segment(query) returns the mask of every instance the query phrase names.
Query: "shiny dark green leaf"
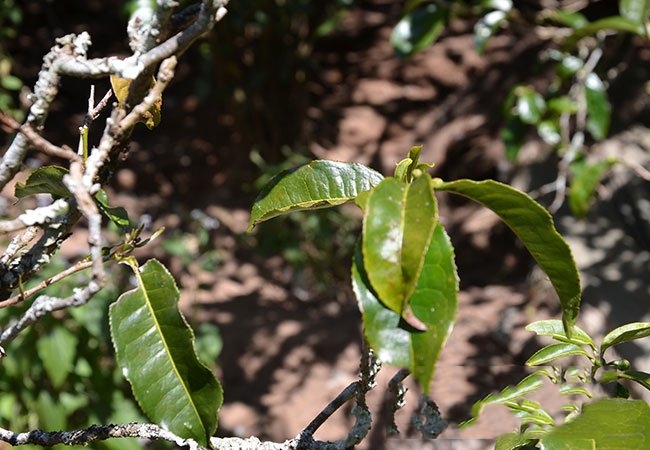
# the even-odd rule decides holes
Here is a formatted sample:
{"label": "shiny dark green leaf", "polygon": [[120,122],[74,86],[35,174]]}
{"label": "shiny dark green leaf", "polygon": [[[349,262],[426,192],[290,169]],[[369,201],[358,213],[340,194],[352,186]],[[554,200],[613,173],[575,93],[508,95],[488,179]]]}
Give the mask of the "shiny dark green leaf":
{"label": "shiny dark green leaf", "polygon": [[15,190],[15,196],[19,198],[23,198],[31,195],[44,193],[52,195],[53,199],[66,198],[71,196],[71,194],[63,182],[63,176],[67,174],[68,170],[59,166],[45,166],[37,169],[29,175],[25,183],[16,183]]}
{"label": "shiny dark green leaf", "polygon": [[338,205],[354,199],[362,192],[370,190],[382,180],[383,176],[377,172],[361,164],[329,161],[313,161],[308,164],[282,172],[276,176],[266,185],[258,196],[252,209],[248,230],[250,231],[256,224],[274,217],[294,211],[312,209],[324,208]]}
{"label": "shiny dark green leaf", "polygon": [[533,366],[547,365],[551,362],[566,357],[579,355],[589,358],[589,354],[581,347],[571,343],[559,343],[557,344],[553,344],[546,346],[539,350],[526,361],[526,365]]}
{"label": "shiny dark green leaf", "polygon": [[134,395],[144,412],[151,420],[181,437],[194,439],[206,447],[217,426],[217,414],[223,399],[222,388],[212,372],[200,362],[195,351],[193,333],[180,312],[178,304],[179,293],[173,278],[162,264],[155,260],[149,260],[144,266],[133,269],[138,284],[136,288],[121,295],[110,308],[110,329],[118,363],[132,387]]}
{"label": "shiny dark green leaf", "polygon": [[490,180],[483,181],[461,180],[446,182],[435,180],[434,189],[459,194],[478,202],[495,212],[513,231],[526,247],[549,278],[558,295],[563,315],[563,322],[566,332],[570,336],[579,311],[581,298],[581,287],[577,267],[569,247],[555,228],[551,215],[541,206],[527,195],[507,185]]}
{"label": "shiny dark green leaf", "polygon": [[109,205],[109,199],[107,194],[102,188],[94,195],[99,209],[105,216],[119,227],[121,231],[126,232],[132,228],[132,226],[126,210],[122,207],[113,207]]}
{"label": "shiny dark green leaf", "polygon": [[449,11],[447,7],[436,4],[428,4],[417,8],[407,13],[398,23],[394,28],[390,38],[390,42],[397,54],[401,57],[407,57],[427,47],[437,40],[444,28],[449,18]]}

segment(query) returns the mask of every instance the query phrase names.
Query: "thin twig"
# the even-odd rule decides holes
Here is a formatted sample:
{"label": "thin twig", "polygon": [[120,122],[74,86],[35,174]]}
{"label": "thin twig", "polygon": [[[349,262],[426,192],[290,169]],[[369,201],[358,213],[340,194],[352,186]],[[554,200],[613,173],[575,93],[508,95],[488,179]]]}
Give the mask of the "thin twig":
{"label": "thin twig", "polygon": [[70,148],[66,146],[59,147],[51,143],[36,132],[29,123],[21,125],[11,117],[3,113],[0,113],[0,123],[6,127],[6,129],[12,132],[18,132],[25,136],[30,144],[37,150],[47,155],[61,158],[73,161],[79,159],[78,155]]}
{"label": "thin twig", "polygon": [[92,266],[93,262],[90,260],[83,260],[78,262],[74,265],[41,282],[37,285],[25,291],[6,300],[0,302],[0,309],[17,304],[17,303],[21,302],[51,285],[67,277]]}

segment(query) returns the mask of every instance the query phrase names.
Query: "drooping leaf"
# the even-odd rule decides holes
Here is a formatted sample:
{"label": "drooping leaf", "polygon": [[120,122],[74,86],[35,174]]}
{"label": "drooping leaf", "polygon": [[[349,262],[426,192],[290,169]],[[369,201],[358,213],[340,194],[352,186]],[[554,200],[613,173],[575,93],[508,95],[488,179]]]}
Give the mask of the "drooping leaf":
{"label": "drooping leaf", "polygon": [[205,447],[217,426],[217,414],[222,402],[222,389],[212,372],[200,362],[196,355],[193,334],[180,312],[178,305],[179,294],[173,278],[162,264],[155,260],[149,260],[144,266],[133,269],[139,286],[125,293],[110,307],[111,336],[115,347],[118,363],[132,387],[134,395],[146,415],[154,422],[182,437],[194,439]]}
{"label": "drooping leaf", "polygon": [[292,211],[330,207],[338,205],[354,199],[362,192],[370,190],[382,180],[384,176],[362,164],[318,160],[302,166],[284,171],[273,178],[263,189],[258,196],[253,206],[248,230],[251,231],[256,224],[269,219]]}
{"label": "drooping leaf", "polygon": [[650,13],[650,0],[619,0],[619,9],[621,16],[642,25],[649,19]]}
{"label": "drooping leaf", "polygon": [[107,194],[102,188],[94,195],[99,209],[105,216],[119,227],[121,231],[126,232],[132,228],[132,225],[128,216],[128,212],[122,207],[111,207],[109,204],[109,199]]}
{"label": "drooping leaf", "polygon": [[607,95],[607,91],[603,82],[596,74],[592,72],[585,78],[585,92],[587,107],[587,121],[586,125],[587,129],[595,139],[600,140],[606,137],[609,129],[611,113],[611,106]]}
{"label": "drooping leaf", "polygon": [[53,199],[66,198],[71,196],[71,194],[63,182],[63,176],[67,174],[68,170],[59,166],[45,166],[37,169],[29,175],[25,183],[16,183],[15,190],[15,196],[18,198],[23,198],[27,196],[44,193],[52,195]]}
{"label": "drooping leaf", "polygon": [[629,323],[615,329],[608,333],[603,339],[600,350],[601,357],[605,352],[605,351],[612,346],[638,339],[644,338],[650,336],[650,322],[636,322],[632,323]]}
{"label": "drooping leaf", "polygon": [[527,376],[515,386],[509,386],[505,388],[498,394],[490,394],[483,399],[475,403],[472,407],[471,411],[472,417],[463,423],[459,424],[459,428],[467,427],[473,424],[478,418],[485,406],[491,404],[507,404],[538,390],[543,384],[542,376],[540,372],[536,372]]}
{"label": "drooping leaf", "polygon": [[561,342],[572,343],[578,345],[588,345],[595,350],[596,348],[594,341],[586,332],[579,327],[575,325],[572,328],[571,338],[567,337],[562,323],[560,320],[552,319],[542,320],[531,323],[524,328],[541,336],[550,336],[554,339]]}
{"label": "drooping leaf", "polygon": [[62,386],[70,372],[72,372],[77,352],[77,346],[78,340],[76,335],[69,330],[62,326],[58,326],[51,329],[49,333],[40,337],[36,344],[38,355],[53,386],[58,389]]}
{"label": "drooping leaf", "polygon": [[438,224],[435,229],[416,288],[410,300],[411,307],[417,316],[427,327],[426,331],[417,331],[404,322],[399,314],[389,309],[380,301],[371,286],[365,270],[361,250],[357,251],[352,269],[352,285],[362,313],[365,335],[370,345],[377,354],[380,360],[391,365],[407,367],[428,394],[430,382],[434,373],[435,365],[443,345],[450,333],[457,316],[458,302],[458,281],[452,245],[442,226]]}
{"label": "drooping leaf", "polygon": [[596,191],[604,174],[616,162],[611,160],[600,161],[595,163],[589,163],[583,159],[577,159],[570,164],[571,180],[568,202],[573,213],[579,218],[584,218],[593,202]]}
{"label": "drooping leaf", "polygon": [[610,399],[601,399],[583,406],[582,413],[571,421],[555,428],[542,438],[540,442],[545,450],[580,450],[585,449],[592,450],[635,449],[650,448],[650,405],[644,401],[640,400]]}
{"label": "drooping leaf", "polygon": [[428,4],[407,13],[398,23],[393,30],[390,38],[390,42],[397,54],[401,57],[408,57],[432,44],[440,35],[444,29],[449,17],[449,8],[438,4]]}
{"label": "drooping leaf", "polygon": [[[407,304],[420,276],[429,244],[437,221],[437,206],[428,174],[423,174],[411,183],[404,183],[394,178],[386,178],[371,192],[364,215],[363,226],[362,247],[365,268],[372,286],[382,302],[392,310],[402,315],[405,320],[410,319],[402,313],[408,313]],[[412,325],[418,328],[417,324],[410,321]]]}
{"label": "drooping leaf", "polygon": [[547,365],[548,363],[564,357],[579,355],[589,358],[589,354],[581,347],[571,343],[559,343],[557,344],[552,344],[544,347],[536,352],[526,361],[526,365],[533,366]]}
{"label": "drooping leaf", "polygon": [[581,286],[577,268],[569,247],[555,228],[551,215],[542,207],[527,195],[507,185],[491,180],[482,181],[460,180],[449,182],[434,180],[434,189],[463,195],[484,205],[493,211],[512,229],[547,275],[559,297],[563,315],[563,323],[568,337],[572,336],[572,327],[576,321],[581,299]]}

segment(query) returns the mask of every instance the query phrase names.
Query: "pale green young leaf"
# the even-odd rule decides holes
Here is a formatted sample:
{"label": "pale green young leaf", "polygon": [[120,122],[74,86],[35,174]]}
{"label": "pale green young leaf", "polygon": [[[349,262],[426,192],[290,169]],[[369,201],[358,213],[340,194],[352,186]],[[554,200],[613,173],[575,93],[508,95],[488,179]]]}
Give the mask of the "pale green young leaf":
{"label": "pale green young leaf", "polygon": [[600,349],[600,354],[602,357],[607,349],[615,345],[650,336],[650,322],[636,322],[632,323],[629,323],[615,329],[608,333],[603,339]]}
{"label": "pale green young leaf", "polygon": [[571,343],[560,343],[556,344],[553,344],[546,346],[539,350],[526,361],[526,365],[535,366],[544,365],[561,358],[579,355],[589,358],[589,355],[583,348]]}
{"label": "pale green young leaf", "polygon": [[458,428],[464,428],[473,424],[478,418],[485,406],[491,404],[507,404],[523,397],[539,389],[543,384],[542,373],[536,372],[527,376],[515,386],[509,386],[505,388],[498,394],[490,394],[473,405],[471,410],[472,418],[460,424]]}
{"label": "pale green young leaf", "polygon": [[572,343],[578,345],[588,345],[595,350],[596,348],[594,341],[586,332],[579,327],[575,325],[572,328],[571,338],[567,337],[561,320],[553,319],[549,319],[532,322],[524,328],[541,336],[549,336],[556,340],[561,342]]}

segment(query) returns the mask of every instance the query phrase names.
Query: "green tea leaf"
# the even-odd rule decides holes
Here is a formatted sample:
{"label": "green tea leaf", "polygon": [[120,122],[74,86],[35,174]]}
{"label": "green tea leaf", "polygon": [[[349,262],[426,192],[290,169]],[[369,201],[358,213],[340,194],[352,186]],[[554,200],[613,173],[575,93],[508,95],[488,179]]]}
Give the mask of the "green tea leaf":
{"label": "green tea leaf", "polygon": [[76,335],[62,326],[58,326],[51,329],[49,333],[40,337],[36,344],[38,354],[43,363],[46,372],[53,386],[58,389],[62,386],[69,374],[73,371],[77,350],[77,346],[78,340]]}
{"label": "green tea leaf", "polygon": [[330,207],[338,205],[354,199],[361,193],[369,190],[380,183],[383,178],[381,174],[361,164],[329,161],[312,161],[311,163],[281,172],[270,181],[259,194],[252,208],[248,231],[251,231],[256,224],[269,219],[292,211]]}
{"label": "green tea leaf", "polygon": [[[372,286],[383,303],[388,307],[408,319],[403,313],[408,313],[407,304],[420,276],[431,237],[437,222],[437,206],[428,174],[423,174],[411,183],[404,183],[394,178],[386,178],[371,192],[364,215],[362,245],[365,268]],[[417,328],[415,323],[409,322]]]}
{"label": "green tea leaf", "polygon": [[458,308],[458,281],[452,245],[442,226],[438,224],[435,229],[416,288],[410,300],[410,305],[417,316],[428,328],[422,333],[405,324],[399,314],[387,308],[378,298],[371,286],[364,268],[363,256],[359,247],[354,260],[352,270],[352,285],[362,313],[365,335],[370,345],[377,354],[380,360],[391,365],[408,367],[425,391],[429,392],[429,387],[442,346],[448,337],[455,322]]}
{"label": "green tea leaf", "polygon": [[567,337],[562,323],[560,320],[552,319],[542,320],[528,324],[525,328],[528,331],[530,331],[542,336],[550,336],[557,341],[579,345],[588,345],[595,350],[596,348],[594,341],[586,332],[579,327],[575,325],[572,328],[571,338]]}
{"label": "green tea leaf", "polygon": [[59,166],[45,166],[37,169],[29,175],[25,183],[16,183],[15,190],[15,196],[18,198],[23,198],[31,195],[44,193],[52,195],[53,199],[68,198],[71,194],[63,182],[63,176],[67,174],[68,170]]}
{"label": "green tea leaf", "polygon": [[571,421],[552,429],[546,436],[542,437],[540,442],[545,450],[586,450],[635,449],[650,448],[650,405],[644,401],[640,400],[610,399],[602,399],[583,406],[582,413]]}
{"label": "green tea leaf", "polygon": [[592,72],[585,78],[585,92],[587,107],[587,119],[586,128],[596,140],[600,140],[606,137],[609,129],[611,113],[611,106],[607,94],[607,90],[603,82],[596,74]]}
{"label": "green tea leaf", "polygon": [[600,354],[602,357],[607,349],[615,345],[650,336],[650,322],[635,322],[633,323],[629,323],[615,329],[608,333],[603,339],[600,350]]}
{"label": "green tea leaf", "polygon": [[134,395],[146,415],[154,422],[182,437],[194,439],[205,447],[217,426],[217,414],[223,399],[221,386],[211,371],[198,360],[194,348],[194,336],[178,308],[179,293],[173,278],[162,264],[155,260],[150,260],[139,269],[134,267],[134,271],[138,284],[137,288],[123,294],[110,308],[111,335],[116,351],[117,360],[132,387]]}
{"label": "green tea leaf", "polygon": [[507,185],[490,180],[483,181],[461,180],[446,182],[434,180],[434,189],[463,195],[484,205],[496,213],[513,231],[523,243],[549,278],[559,297],[563,315],[563,323],[568,337],[572,336],[572,327],[576,321],[581,299],[581,286],[577,268],[569,247],[554,227],[551,215],[535,201],[525,194]]}
{"label": "green tea leaf", "polygon": [[589,358],[589,355],[583,348],[571,343],[559,343],[557,344],[553,344],[546,346],[539,350],[526,361],[526,365],[533,366],[545,365],[551,362],[564,357],[579,355]]}
{"label": "green tea leaf", "polygon": [[645,388],[645,389],[650,390],[650,373],[639,371],[625,371],[618,373],[618,377],[631,380],[636,382]]}
{"label": "green tea leaf", "polygon": [[128,232],[133,227],[128,216],[128,212],[122,207],[111,207],[109,204],[109,199],[107,194],[102,188],[95,195],[99,210],[110,220],[117,225],[122,232]]}
{"label": "green tea leaf", "polygon": [[540,372],[536,372],[527,376],[515,386],[509,386],[505,388],[498,394],[490,394],[483,399],[477,402],[473,405],[471,410],[472,418],[460,424],[458,428],[464,428],[473,424],[478,418],[485,406],[491,404],[507,404],[515,401],[539,389],[543,384],[542,376]]}
{"label": "green tea leaf", "polygon": [[449,9],[443,6],[436,4],[427,4],[408,13],[402,18],[394,28],[390,38],[390,42],[399,57],[407,57],[427,47],[437,40],[444,29],[449,17]]}

